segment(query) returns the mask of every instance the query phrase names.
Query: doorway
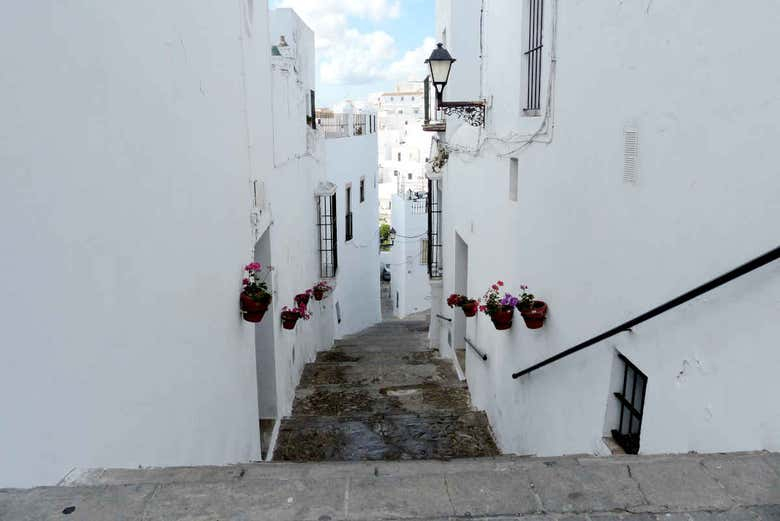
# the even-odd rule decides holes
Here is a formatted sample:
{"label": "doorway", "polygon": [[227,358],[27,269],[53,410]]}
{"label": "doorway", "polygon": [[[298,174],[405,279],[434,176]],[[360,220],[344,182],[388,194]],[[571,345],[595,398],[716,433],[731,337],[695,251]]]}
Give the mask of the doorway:
{"label": "doorway", "polygon": [[[258,415],[261,443],[261,455],[264,460],[271,441],[271,436],[278,416],[277,405],[276,364],[274,336],[274,322],[273,301],[264,319],[255,325],[255,341],[258,411]],[[255,244],[254,261],[260,263],[263,267],[272,266],[270,248],[270,230],[267,230]],[[269,290],[273,295],[273,276],[269,273],[265,280]]]}

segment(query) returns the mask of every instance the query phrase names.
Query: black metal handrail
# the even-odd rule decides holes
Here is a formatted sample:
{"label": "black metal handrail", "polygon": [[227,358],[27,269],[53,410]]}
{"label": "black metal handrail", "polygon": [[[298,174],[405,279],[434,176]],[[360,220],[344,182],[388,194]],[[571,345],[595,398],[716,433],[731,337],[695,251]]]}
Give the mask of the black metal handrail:
{"label": "black metal handrail", "polygon": [[487,355],[483,352],[478,349],[468,338],[464,338],[465,343],[471,347],[474,351],[483,361],[487,361]]}
{"label": "black metal handrail", "polygon": [[607,331],[591,338],[523,370],[512,374],[515,379],[586,348],[621,332],[628,331],[634,326],[650,319],[735,279],[780,258],[780,245],[774,249],[724,274],[642,314]]}
{"label": "black metal handrail", "polygon": [[439,314],[436,314],[436,318],[437,317],[446,321],[451,322],[452,322],[452,319]]}

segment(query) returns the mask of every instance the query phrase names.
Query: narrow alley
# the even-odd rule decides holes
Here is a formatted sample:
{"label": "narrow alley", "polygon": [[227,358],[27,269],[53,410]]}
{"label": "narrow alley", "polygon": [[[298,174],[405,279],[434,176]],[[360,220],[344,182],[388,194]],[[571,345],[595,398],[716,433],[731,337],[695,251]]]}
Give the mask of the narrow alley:
{"label": "narrow alley", "polygon": [[274,460],[295,461],[333,461],[466,458],[498,455],[485,412],[472,410],[466,384],[458,379],[451,361],[439,358],[437,352],[429,350],[427,337],[429,318],[424,312],[402,320],[386,318],[383,322],[336,343],[334,349],[319,354],[316,362],[306,366],[294,401],[292,418],[283,419],[274,456]]}

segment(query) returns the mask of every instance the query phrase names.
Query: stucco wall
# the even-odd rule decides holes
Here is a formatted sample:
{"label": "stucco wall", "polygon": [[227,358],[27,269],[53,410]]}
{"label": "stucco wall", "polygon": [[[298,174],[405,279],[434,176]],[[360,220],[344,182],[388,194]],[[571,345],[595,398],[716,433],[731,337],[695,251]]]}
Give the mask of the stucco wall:
{"label": "stucco wall", "polygon": [[[395,316],[402,318],[410,314],[431,308],[430,295],[430,285],[428,281],[427,264],[421,263],[422,257],[423,239],[427,239],[427,214],[423,211],[413,211],[411,202],[395,195],[392,200],[392,225],[396,230],[397,236],[391,250],[391,296],[393,300],[393,311]],[[417,205],[424,205],[424,200],[420,200]]]}
{"label": "stucco wall", "polygon": [[306,126],[307,102],[310,90],[314,88],[314,39],[312,30],[290,9],[271,10],[270,23],[271,40],[275,45],[284,34],[290,49],[281,57],[272,58],[273,121],[274,165],[272,173],[265,178],[268,204],[271,261],[274,267],[273,278],[274,299],[273,310],[277,416],[290,414],[296,387],[305,364],[314,360],[317,351],[329,348],[334,338],[332,297],[320,302],[310,300],[309,307],[313,317],[307,321],[299,320],[294,330],[286,330],[281,327],[280,315],[282,306],[294,306],[294,296],[313,286],[320,278],[317,202],[315,195],[316,187],[325,180],[325,149],[321,133]]}
{"label": "stucco wall", "polygon": [[0,114],[0,223],[6,246],[0,258],[0,310],[3,333],[0,377],[3,417],[0,432],[0,486],[52,485],[73,467],[206,464],[246,461],[259,457],[253,335],[238,313],[237,302],[243,265],[252,257],[248,225],[250,168],[248,125],[267,135],[268,119],[247,123],[241,69],[256,68],[257,96],[268,100],[268,53],[256,53],[255,61],[242,64],[242,39],[268,42],[266,10],[256,8],[251,18],[238,2],[219,4],[203,1],[161,3],[143,0],[131,3],[53,2],[14,3],[0,18]]}
{"label": "stucco wall", "polygon": [[[780,413],[756,397],[778,394],[774,374],[780,362],[776,339],[780,336],[780,267],[776,263],[586,351],[516,381],[509,375],[643,312],[778,245],[773,223],[780,222],[776,120],[780,115],[776,94],[780,79],[778,68],[768,67],[778,37],[772,21],[780,14],[774,2],[757,2],[749,12],[735,12],[724,4],[655,2],[625,3],[546,3],[542,117],[523,117],[522,39],[512,38],[523,15],[522,2],[498,0],[487,3],[484,22],[483,96],[491,102],[486,127],[481,133],[450,117],[446,139],[455,149],[444,174],[445,271],[443,297],[454,289],[455,233],[468,244],[468,293],[479,296],[495,279],[503,279],[514,293],[522,282],[550,305],[549,318],[542,330],[527,330],[518,315],[510,332],[496,332],[485,315],[468,321],[468,334],[490,357],[486,364],[468,352],[467,375],[475,406],[486,409],[503,450],[520,453],[553,454],[606,451],[600,439],[609,428],[604,419],[612,402],[610,377],[616,348],[649,376],[641,443],[643,453],[780,449]],[[633,182],[624,181],[624,129],[636,130],[639,137],[639,166]],[[509,158],[519,159],[518,202],[509,200]],[[451,77],[455,85],[470,75],[459,68],[462,56],[457,57]],[[461,19],[473,21],[464,31],[478,32],[478,22],[465,10]],[[557,42],[552,36],[557,13]]]}
{"label": "stucco wall", "polygon": [[[339,303],[341,322],[335,325],[337,339],[359,331],[381,321],[379,293],[380,283],[377,267],[379,263],[378,208],[378,189],[375,184],[377,168],[377,134],[364,135],[330,139],[325,139],[326,167],[328,180],[336,185],[338,244],[338,268],[332,300]],[[346,203],[345,191],[347,183],[351,183],[351,210],[353,214],[353,238],[349,241],[345,241],[345,227]],[[365,179],[364,192],[364,202],[360,201],[360,178]]]}

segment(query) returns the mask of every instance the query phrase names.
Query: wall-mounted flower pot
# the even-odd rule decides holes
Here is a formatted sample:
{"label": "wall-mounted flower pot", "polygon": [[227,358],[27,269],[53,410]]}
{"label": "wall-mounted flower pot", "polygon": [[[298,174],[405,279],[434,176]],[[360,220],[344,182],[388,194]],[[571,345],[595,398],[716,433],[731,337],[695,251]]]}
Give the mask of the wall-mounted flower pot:
{"label": "wall-mounted flower pot", "polygon": [[299,294],[294,297],[295,302],[301,307],[306,308],[310,298],[310,295],[306,293],[301,293],[303,294]]}
{"label": "wall-mounted flower pot", "polygon": [[518,308],[525,322],[526,326],[530,329],[537,329],[542,327],[544,323],[548,309],[546,303],[542,301],[535,300],[530,308],[522,309]]}
{"label": "wall-mounted flower pot", "polygon": [[317,301],[321,301],[324,297],[325,293],[323,290],[317,289],[313,289],[313,295],[315,300]]}
{"label": "wall-mounted flower pot", "polygon": [[281,313],[282,325],[284,329],[290,330],[294,329],[299,318],[299,314],[294,312],[286,311]]}
{"label": "wall-mounted flower pot", "polygon": [[490,315],[491,320],[497,330],[506,330],[511,328],[512,324],[513,313],[514,309],[510,308],[508,309],[502,309],[496,311]]}
{"label": "wall-mounted flower pot", "polygon": [[243,291],[240,296],[240,307],[244,320],[256,323],[261,321],[268,308],[271,301],[271,295],[267,294],[263,297],[259,299],[256,299],[251,295]]}
{"label": "wall-mounted flower pot", "polygon": [[478,303],[475,299],[467,302],[461,306],[465,316],[468,317],[474,317],[478,310]]}

